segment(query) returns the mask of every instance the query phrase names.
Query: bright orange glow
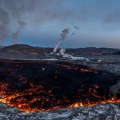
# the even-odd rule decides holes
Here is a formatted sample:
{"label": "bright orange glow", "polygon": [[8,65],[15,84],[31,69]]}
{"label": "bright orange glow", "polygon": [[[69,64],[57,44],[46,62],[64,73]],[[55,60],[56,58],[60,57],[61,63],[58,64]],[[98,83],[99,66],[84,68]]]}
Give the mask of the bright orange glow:
{"label": "bright orange glow", "polygon": [[[60,64],[57,63],[55,67],[52,63],[52,69],[49,63],[50,62],[43,62],[46,64],[40,64],[40,68],[38,65],[34,66],[34,62],[27,64],[30,62],[24,61],[25,66],[21,61],[16,62],[14,61],[4,61],[4,63],[10,64],[9,68],[8,65],[5,71],[8,74],[5,74],[5,76],[3,71],[1,75],[0,86],[0,102],[8,104],[9,106],[13,106],[18,107],[19,110],[27,112],[48,111],[63,108],[67,108],[83,106],[92,106],[98,104],[102,104],[120,102],[120,99],[117,98],[113,96],[107,92],[106,86],[104,87],[96,82],[97,81],[94,76],[95,74],[95,76],[99,75],[99,72],[82,67],[72,65]],[[33,75],[32,79],[29,69],[31,68],[32,65],[32,71],[33,73],[35,69],[38,73]],[[23,73],[25,72],[20,72],[25,69],[26,66],[29,73],[25,74]],[[90,75],[94,75],[91,77],[96,80],[95,81],[91,79]],[[69,72],[64,74],[63,71],[65,71]],[[72,75],[70,74],[74,73],[73,75],[77,75],[77,77]],[[104,96],[103,95],[104,92],[106,92]],[[12,63],[13,65],[12,67],[11,65]],[[46,66],[50,66],[48,68]],[[17,74],[16,76],[13,74]],[[38,78],[36,77],[38,74]],[[47,73],[52,72],[49,74]],[[47,70],[49,68],[48,72]],[[90,83],[93,82],[92,84]]]}

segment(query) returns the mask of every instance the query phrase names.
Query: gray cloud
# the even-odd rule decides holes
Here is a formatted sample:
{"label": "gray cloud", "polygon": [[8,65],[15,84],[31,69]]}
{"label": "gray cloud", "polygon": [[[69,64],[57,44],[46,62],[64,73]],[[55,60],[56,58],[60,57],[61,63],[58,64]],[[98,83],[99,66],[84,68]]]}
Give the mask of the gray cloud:
{"label": "gray cloud", "polygon": [[[2,43],[4,39],[8,37],[9,33],[11,36],[11,32],[7,29],[9,29],[9,25],[15,28],[16,26],[11,25],[12,23],[16,23],[16,21],[19,25],[19,21],[23,20],[23,21],[27,23],[28,21],[31,24],[41,24],[47,21],[60,18],[65,18],[62,16],[67,16],[67,14],[65,14],[69,12],[64,12],[64,15],[63,12],[59,11],[56,5],[61,5],[63,0],[61,0],[61,2],[58,0],[50,0],[52,1],[46,0],[9,0],[11,1],[5,0],[1,0],[0,3],[0,39],[1,43]],[[12,36],[15,41],[16,37],[15,37],[18,33],[19,30],[19,35],[22,29],[20,29],[17,31]]]}
{"label": "gray cloud", "polygon": [[8,38],[8,28],[10,20],[9,22],[9,16],[8,12],[7,12],[3,9],[0,7],[0,43],[1,45],[3,41],[7,36]]}
{"label": "gray cloud", "polygon": [[[58,26],[59,31],[70,24],[70,23],[74,22],[75,24],[79,25],[82,30],[84,29],[85,32],[94,27],[90,27],[95,24],[92,23],[97,23],[96,26],[95,31],[99,28],[105,31],[105,29],[110,29],[110,31],[113,27],[115,29],[119,28],[113,24],[118,24],[120,20],[120,14],[119,16],[120,11],[119,4],[119,0],[79,0],[81,1],[73,0],[0,0],[0,42],[2,43],[7,38],[11,36],[14,40],[19,36],[20,36],[23,29],[19,29],[18,25],[20,21],[24,21],[26,24],[26,31],[28,26],[35,30],[36,29],[35,27],[39,25],[46,25],[46,23],[52,24],[50,23],[53,22],[57,24]],[[13,37],[16,33],[19,33],[16,38]],[[47,28],[49,33],[51,28]],[[109,26],[105,25],[109,23]],[[63,28],[60,26],[64,26]],[[13,31],[17,30],[16,31],[16,32]]]}

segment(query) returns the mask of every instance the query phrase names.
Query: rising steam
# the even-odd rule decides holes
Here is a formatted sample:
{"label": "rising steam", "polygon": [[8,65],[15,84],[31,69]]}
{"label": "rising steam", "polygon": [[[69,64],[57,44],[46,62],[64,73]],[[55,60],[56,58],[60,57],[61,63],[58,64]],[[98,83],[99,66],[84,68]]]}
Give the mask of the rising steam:
{"label": "rising steam", "polygon": [[[19,28],[17,28],[17,25],[18,21],[23,20],[26,24],[29,23],[29,25],[43,25],[43,22],[45,22],[49,20],[53,20],[55,17],[60,18],[62,18],[61,15],[67,17],[66,12],[65,10],[64,15],[60,13],[62,12],[56,8],[51,8],[51,6],[55,6],[62,3],[59,2],[59,0],[51,0],[51,2],[48,0],[0,0],[0,40],[1,46],[4,41],[5,40],[9,40],[5,38],[9,38],[7,37],[12,36],[12,43],[16,43],[16,41],[22,30],[25,26],[24,22],[23,24],[19,23]],[[16,32],[12,31],[16,29]],[[45,6],[47,7],[44,7]]]}
{"label": "rising steam", "polygon": [[61,33],[60,38],[58,42],[53,50],[53,53],[56,53],[57,51],[57,50],[63,42],[67,37],[69,33],[70,29],[71,28],[66,28],[62,31],[62,35]]}
{"label": "rising steam", "polygon": [[75,29],[79,30],[80,28],[76,25],[74,25],[74,29]]}
{"label": "rising steam", "polygon": [[18,39],[20,32],[21,34],[22,28],[23,30],[26,24],[24,21],[19,21],[19,26],[16,32],[12,34],[12,38],[13,38],[12,44],[16,44],[17,43],[17,39]]}
{"label": "rising steam", "polygon": [[[60,39],[58,40],[58,42],[54,48],[53,50],[53,53],[56,53],[57,52],[57,50],[61,45],[67,37],[71,29],[76,29],[76,30],[79,30],[79,27],[77,25],[74,25],[71,29],[70,28],[66,28],[62,31],[62,34],[60,35]],[[73,34],[73,33],[72,33]],[[61,50],[62,50],[62,49]],[[62,52],[63,52],[63,51]]]}

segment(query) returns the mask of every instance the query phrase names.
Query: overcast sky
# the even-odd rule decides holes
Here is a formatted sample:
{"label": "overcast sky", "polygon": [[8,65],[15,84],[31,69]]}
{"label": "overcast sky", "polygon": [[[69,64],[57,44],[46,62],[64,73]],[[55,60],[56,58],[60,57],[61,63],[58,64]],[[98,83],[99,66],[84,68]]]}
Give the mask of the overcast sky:
{"label": "overcast sky", "polygon": [[[71,29],[69,34],[63,45],[63,47],[106,47],[120,48],[120,0],[0,0],[0,44],[3,45],[8,45],[17,43],[28,44],[35,46],[46,47],[54,47],[59,38],[61,33],[64,28],[68,28],[69,27]],[[75,29],[74,26],[78,26],[79,28],[80,29]]]}

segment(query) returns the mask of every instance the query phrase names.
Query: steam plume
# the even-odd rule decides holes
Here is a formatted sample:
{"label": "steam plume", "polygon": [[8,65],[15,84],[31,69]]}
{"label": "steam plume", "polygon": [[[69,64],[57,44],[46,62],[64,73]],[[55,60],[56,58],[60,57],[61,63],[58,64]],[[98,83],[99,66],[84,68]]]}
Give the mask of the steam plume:
{"label": "steam plume", "polygon": [[76,25],[74,25],[74,28],[78,30],[81,29]]}
{"label": "steam plume", "polygon": [[70,29],[71,28],[66,28],[62,31],[62,35],[61,33],[60,38],[57,44],[53,50],[53,53],[56,53],[57,51],[57,50],[63,42],[67,37],[69,33]]}
{"label": "steam plume", "polygon": [[[21,31],[24,27],[22,29],[21,24],[19,28],[17,28],[17,25],[18,21],[23,20],[26,22],[24,23],[29,23],[29,26],[25,27],[28,29],[29,29],[31,27],[35,27],[39,25],[44,25],[43,23],[50,21],[56,20],[56,18],[62,21],[64,17],[64,19],[68,19],[69,16],[71,19],[69,12],[70,14],[69,10],[64,10],[64,12],[57,7],[55,7],[59,4],[60,6],[63,5],[63,2],[59,2],[59,0],[24,0],[0,0],[0,43],[2,44],[3,41],[10,36],[12,36],[12,43],[16,43],[16,41]],[[16,29],[16,32],[12,30]],[[63,9],[64,7],[60,8]],[[23,26],[25,26],[24,24]]]}
{"label": "steam plume", "polygon": [[23,21],[19,21],[19,27],[15,33],[14,32],[12,36],[13,40],[12,43],[15,44],[17,43],[17,38],[18,40],[19,35],[24,27],[25,27],[26,23]]}

